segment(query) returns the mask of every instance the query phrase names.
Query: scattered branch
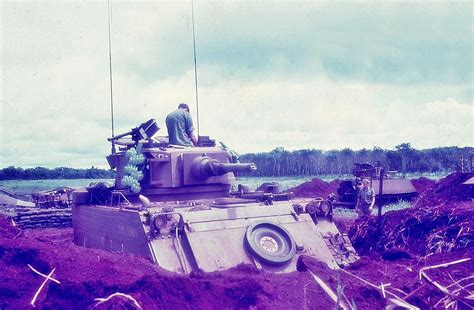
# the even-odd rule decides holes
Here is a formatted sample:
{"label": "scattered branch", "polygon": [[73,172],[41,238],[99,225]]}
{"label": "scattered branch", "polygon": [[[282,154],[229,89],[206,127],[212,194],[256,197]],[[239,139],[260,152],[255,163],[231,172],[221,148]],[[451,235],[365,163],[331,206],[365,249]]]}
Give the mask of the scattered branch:
{"label": "scattered branch", "polygon": [[420,290],[425,287],[427,286],[424,284],[423,284],[421,285],[417,288],[410,292],[410,293],[403,297],[404,300],[408,300],[409,298],[413,296]]}
{"label": "scattered branch", "polygon": [[326,293],[334,302],[335,304],[339,306],[343,309],[346,310],[348,309],[346,305],[343,303],[338,304],[338,300],[337,296],[327,284],[320,278],[312,272],[309,270],[308,269],[309,272],[312,276],[315,281]]}
{"label": "scattered branch", "polygon": [[419,278],[421,281],[422,277],[422,273],[427,270],[441,268],[450,266],[456,264],[462,263],[470,260],[472,258],[465,258],[456,261],[445,263],[437,265],[430,266],[424,267],[419,270]]}
{"label": "scattered branch", "polygon": [[[33,298],[30,303],[34,308],[35,306],[36,300],[43,288],[46,284],[48,281],[52,279],[52,276],[55,270],[55,268],[53,268],[51,272],[48,274],[43,282],[36,292]],[[44,275],[34,270],[37,274],[38,273],[43,276],[45,276]],[[31,266],[29,267],[33,269]],[[56,279],[55,281],[57,281]]]}
{"label": "scattered branch", "polygon": [[105,298],[97,298],[94,300],[98,302],[93,306],[96,307],[111,300],[113,298],[117,297],[121,297],[127,300],[132,304],[130,305],[134,307],[137,309],[142,309],[142,308],[138,302],[131,296],[123,293],[117,292]]}
{"label": "scattered branch", "polygon": [[[368,285],[371,287],[376,289],[382,292],[382,291],[381,287],[374,284],[351,273],[346,270],[342,269],[341,270],[341,271],[351,276]],[[392,292],[391,292],[386,289],[384,289],[385,293],[386,294],[396,298],[398,300],[402,303],[405,304],[410,305],[411,308],[408,309],[420,309],[416,307],[412,305],[411,305],[404,300],[400,297]]]}
{"label": "scattered branch", "polygon": [[[27,266],[34,272],[41,276],[45,278],[48,278],[48,276],[40,272],[33,267],[29,264]],[[51,277],[48,279],[58,284],[61,284],[60,281],[57,280]]]}

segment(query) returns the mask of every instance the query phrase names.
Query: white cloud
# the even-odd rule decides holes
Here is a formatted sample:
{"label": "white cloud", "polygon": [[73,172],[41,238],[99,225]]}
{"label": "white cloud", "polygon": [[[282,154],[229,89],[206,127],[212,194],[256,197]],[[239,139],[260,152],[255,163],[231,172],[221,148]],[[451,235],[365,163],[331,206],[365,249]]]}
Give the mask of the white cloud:
{"label": "white cloud", "polygon": [[[354,149],[377,146],[389,148],[404,142],[411,142],[415,147],[424,148],[448,145],[468,145],[472,144],[473,120],[473,105],[461,103],[451,98],[433,102],[416,103],[404,102],[380,102],[378,98],[385,92],[390,93],[394,91],[390,86],[337,82],[322,77],[311,80],[292,81],[287,79],[236,86],[232,83],[219,83],[202,91],[201,108],[202,112],[201,127],[207,132],[219,133],[220,137],[241,152],[264,151],[279,146],[284,146],[290,149],[311,148],[328,149],[350,147]],[[404,90],[408,92],[425,91],[413,88]],[[216,120],[214,115],[220,115]]]}
{"label": "white cloud", "polygon": [[[328,149],[349,147],[355,149],[377,146],[391,148],[400,143],[409,142],[415,147],[422,148],[450,145],[472,145],[474,128],[472,99],[459,100],[460,95],[472,90],[472,86],[429,83],[421,85],[394,85],[330,77],[321,70],[321,60],[315,56],[308,58],[304,50],[293,58],[307,60],[301,65],[313,68],[311,72],[286,74],[283,69],[295,65],[285,52],[275,51],[268,60],[269,66],[280,69],[264,73],[251,66],[235,69],[236,63],[227,65],[222,59],[213,63],[199,63],[200,132],[223,141],[240,152],[268,151],[280,145],[288,149],[315,148]],[[2,85],[0,117],[0,166],[72,166],[77,167],[106,166],[105,155],[111,150],[106,138],[110,136],[110,115],[106,3],[77,2],[73,3],[17,3],[3,4],[2,51]],[[156,118],[162,129],[159,134],[165,134],[164,117],[181,102],[189,102],[196,122],[190,10],[188,2],[153,4],[113,3],[112,36],[114,72],[114,93],[116,133],[124,132],[150,118]],[[280,46],[291,30],[292,20],[300,15],[298,10],[281,22],[276,31],[270,27],[273,17],[267,16],[261,21],[256,20],[258,14],[247,4],[238,4],[255,18],[242,19],[229,5],[223,13],[211,4],[200,4],[198,10],[198,50],[212,55],[213,50],[199,50],[200,46],[217,46],[224,34],[235,35],[230,42],[238,47],[257,38],[269,43],[275,41],[275,46],[264,46],[267,50]],[[296,26],[303,39],[308,33],[304,28],[310,26],[312,15],[304,16],[305,20]],[[337,41],[330,41],[321,47],[338,51]],[[386,42],[388,47],[379,53],[398,50]],[[234,16],[225,26],[222,16]],[[239,20],[250,22],[238,25]],[[335,37],[343,35],[336,30]],[[368,67],[374,64],[367,60]]]}
{"label": "white cloud", "polygon": [[[424,148],[445,145],[468,145],[472,143],[473,121],[473,105],[461,103],[451,98],[426,103],[414,103],[398,101],[380,102],[379,98],[394,92],[394,87],[352,82],[341,82],[322,77],[311,79],[293,79],[273,77],[256,83],[237,80],[219,80],[219,72],[202,70],[202,76],[212,76],[215,82],[200,88],[200,123],[201,133],[221,140],[239,152],[268,151],[281,145],[288,149],[314,148],[327,149],[350,147],[354,149],[378,147],[391,148],[400,143],[409,142],[415,147]],[[49,68],[45,74],[51,78],[26,81],[35,86],[28,90],[29,96],[10,98],[4,106],[8,116],[2,126],[4,132],[6,152],[3,166],[13,164],[23,166],[107,166],[104,157],[110,149],[106,139],[110,135],[108,91],[106,74],[90,73],[95,69],[83,59],[70,59]],[[124,132],[150,118],[156,118],[162,129],[159,134],[165,135],[164,117],[181,102],[189,102],[196,122],[194,99],[193,70],[182,76],[154,82],[143,87],[132,77],[117,75],[115,81],[115,99],[116,133]],[[405,92],[426,92],[430,89],[405,88]],[[78,73],[71,76],[64,73],[70,69]]]}

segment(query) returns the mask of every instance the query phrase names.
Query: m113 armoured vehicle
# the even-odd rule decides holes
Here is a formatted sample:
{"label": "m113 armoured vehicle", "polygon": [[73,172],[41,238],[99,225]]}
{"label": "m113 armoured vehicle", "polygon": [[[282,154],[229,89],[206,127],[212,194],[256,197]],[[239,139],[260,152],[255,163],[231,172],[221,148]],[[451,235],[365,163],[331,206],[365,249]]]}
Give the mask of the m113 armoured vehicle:
{"label": "m113 armoured vehicle", "polygon": [[[279,192],[275,184],[268,184],[257,191],[249,191],[243,186],[233,190],[236,172],[256,170],[255,165],[250,163],[236,163],[231,153],[224,147],[219,147],[207,137],[200,137],[198,147],[181,147],[168,144],[166,138],[152,138],[159,128],[153,119],[128,132],[109,139],[113,143],[112,152],[107,158],[111,168],[116,169],[116,184],[111,188],[101,184],[73,193],[73,227],[75,244],[82,246],[136,254],[149,258],[163,268],[176,273],[188,273],[198,270],[208,272],[223,270],[242,264],[251,264],[260,269],[273,272],[290,272],[296,270],[296,260],[301,254],[310,255],[335,269],[356,260],[357,256],[347,237],[341,234],[332,221],[332,209],[318,201],[304,200],[290,200],[290,194]],[[115,145],[119,145],[119,150],[115,152]]]}
{"label": "m113 armoured vehicle", "polygon": [[401,200],[410,200],[418,194],[415,188],[409,179],[397,177],[395,177],[396,171],[391,171],[388,173],[384,173],[381,165],[375,166],[369,163],[354,163],[352,171],[354,178],[342,180],[339,184],[337,191],[337,200],[333,201],[332,204],[338,207],[355,208],[357,203],[357,196],[358,192],[362,186],[362,179],[367,178],[370,182],[370,187],[372,187],[376,196],[376,202],[384,204]]}

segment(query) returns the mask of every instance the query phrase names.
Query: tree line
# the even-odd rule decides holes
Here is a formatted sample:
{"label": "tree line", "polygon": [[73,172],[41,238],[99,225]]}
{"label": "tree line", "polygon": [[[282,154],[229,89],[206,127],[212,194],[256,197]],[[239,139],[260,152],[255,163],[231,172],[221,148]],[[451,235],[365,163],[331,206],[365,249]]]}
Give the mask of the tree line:
{"label": "tree line", "polygon": [[111,170],[100,169],[93,167],[86,169],[81,169],[62,167],[51,169],[43,167],[30,168],[24,169],[20,167],[15,167],[11,166],[0,170],[0,180],[26,180],[49,179],[110,179],[115,177],[115,172]]}
{"label": "tree line", "polygon": [[370,149],[353,150],[348,148],[337,150],[324,151],[313,149],[307,149],[292,151],[288,151],[281,147],[276,148],[270,152],[246,154],[240,156],[240,162],[251,162],[256,164],[258,169],[255,173],[244,175],[265,176],[294,176],[335,174],[339,175],[352,173],[353,163],[368,163],[382,165],[386,171],[396,171],[404,173],[437,173],[461,170],[461,157],[466,170],[471,168],[469,158],[474,155],[474,147],[442,147],[420,150],[414,149],[408,142],[396,146],[394,150],[387,150],[377,147]]}
{"label": "tree line", "polygon": [[[255,163],[258,168],[255,173],[239,174],[244,176],[269,176],[273,177],[284,176],[324,175],[331,174],[341,175],[350,174],[354,163],[364,163],[381,164],[386,171],[390,170],[405,173],[440,173],[461,170],[461,158],[464,158],[464,169],[470,169],[469,157],[474,155],[474,147],[442,147],[420,150],[414,149],[408,142],[396,146],[394,150],[387,150],[377,147],[370,149],[353,150],[348,148],[340,150],[325,151],[313,149],[307,149],[292,151],[288,151],[281,147],[276,148],[270,152],[245,154],[240,156],[240,162]],[[28,180],[39,179],[77,179],[81,178],[92,179],[115,178],[115,171],[92,167],[87,169],[79,169],[63,167],[51,169],[40,167],[26,169],[11,166],[0,170],[0,180],[7,180],[24,179]]]}

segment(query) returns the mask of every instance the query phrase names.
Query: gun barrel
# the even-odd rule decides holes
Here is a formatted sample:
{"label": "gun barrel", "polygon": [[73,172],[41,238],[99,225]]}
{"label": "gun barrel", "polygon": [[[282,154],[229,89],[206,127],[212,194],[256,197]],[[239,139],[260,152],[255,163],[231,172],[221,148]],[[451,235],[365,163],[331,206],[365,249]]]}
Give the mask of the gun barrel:
{"label": "gun barrel", "polygon": [[256,171],[257,167],[254,163],[222,163],[219,165],[222,165],[222,169],[224,173],[231,172],[252,172]]}
{"label": "gun barrel", "polygon": [[194,175],[199,178],[206,178],[214,176],[218,176],[223,175],[230,172],[252,172],[256,171],[257,167],[254,163],[224,163],[212,158],[205,156],[195,158],[192,169]]}

